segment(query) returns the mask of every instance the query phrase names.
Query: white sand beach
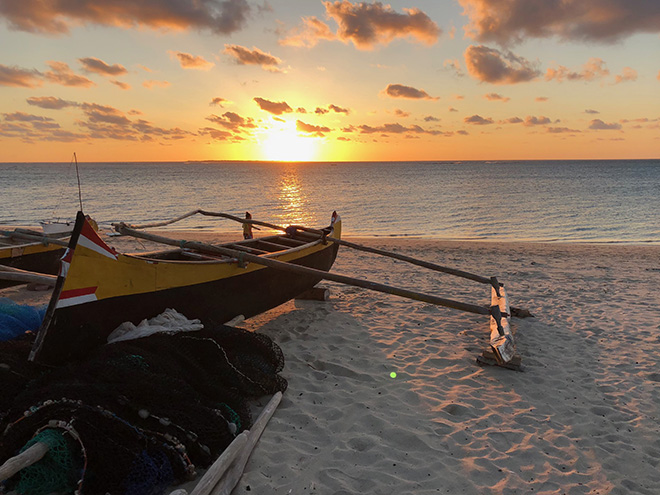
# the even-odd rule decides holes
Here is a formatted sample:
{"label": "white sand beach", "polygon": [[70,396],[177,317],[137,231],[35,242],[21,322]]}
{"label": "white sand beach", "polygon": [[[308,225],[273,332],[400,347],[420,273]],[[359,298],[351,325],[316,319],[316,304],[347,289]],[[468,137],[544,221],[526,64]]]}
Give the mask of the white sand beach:
{"label": "white sand beach", "polygon": [[[267,334],[282,347],[287,362],[283,374],[290,386],[256,448],[234,493],[323,494],[651,494],[660,493],[660,251],[658,246],[450,242],[385,238],[351,240],[486,276],[495,275],[506,286],[512,306],[530,310],[535,318],[513,320],[523,372],[475,364],[488,339],[488,318],[328,282],[319,284],[331,289],[330,301],[292,301],[240,325]],[[487,286],[368,254],[341,248],[333,271],[461,301],[489,305],[491,292]],[[13,288],[1,292],[21,303],[43,301],[47,295]]]}

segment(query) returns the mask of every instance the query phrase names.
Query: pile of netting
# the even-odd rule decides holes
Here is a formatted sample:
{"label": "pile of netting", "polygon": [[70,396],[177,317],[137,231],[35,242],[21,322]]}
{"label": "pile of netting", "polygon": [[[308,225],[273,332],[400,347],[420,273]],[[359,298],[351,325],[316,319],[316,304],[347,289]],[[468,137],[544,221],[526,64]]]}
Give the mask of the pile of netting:
{"label": "pile of netting", "polygon": [[265,335],[225,326],[175,334],[158,334],[144,338],[105,345],[84,361],[57,368],[44,368],[26,361],[34,338],[28,334],[0,345],[0,464],[39,441],[47,444],[50,450],[38,463],[24,469],[8,480],[0,490],[32,495],[58,493],[148,495],[162,494],[168,486],[192,479],[196,468],[207,468],[240,432],[251,427],[249,400],[286,390],[287,382],[278,374],[283,368],[284,360],[281,349]]}

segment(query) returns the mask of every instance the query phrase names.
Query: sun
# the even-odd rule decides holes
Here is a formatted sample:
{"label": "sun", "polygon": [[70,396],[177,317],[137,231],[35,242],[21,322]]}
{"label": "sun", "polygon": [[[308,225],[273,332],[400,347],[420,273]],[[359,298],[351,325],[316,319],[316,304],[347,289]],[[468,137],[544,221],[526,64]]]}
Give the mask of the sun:
{"label": "sun", "polygon": [[293,126],[283,124],[283,125],[271,128],[268,133],[260,142],[261,152],[263,159],[270,161],[311,161],[316,158],[318,138],[301,136]]}

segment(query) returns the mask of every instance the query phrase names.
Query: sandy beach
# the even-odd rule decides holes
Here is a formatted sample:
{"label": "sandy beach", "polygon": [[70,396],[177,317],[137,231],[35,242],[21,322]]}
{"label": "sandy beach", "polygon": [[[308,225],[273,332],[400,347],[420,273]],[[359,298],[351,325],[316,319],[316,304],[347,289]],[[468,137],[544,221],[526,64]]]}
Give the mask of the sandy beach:
{"label": "sandy beach", "polygon": [[[657,292],[660,285],[660,246],[445,242],[420,239],[349,239],[485,276],[495,275],[506,286],[512,306],[528,309],[536,318],[513,319],[523,372],[477,365],[476,358],[488,344],[488,318],[327,282],[319,284],[330,289],[330,301],[292,301],[239,325],[268,334],[282,347],[287,362],[283,374],[290,386],[255,450],[234,493],[329,494],[630,494],[658,494],[660,489],[660,306]],[[476,304],[489,305],[490,293],[486,286],[405,264],[342,248],[332,271]],[[34,304],[45,301],[49,294],[12,288],[0,293],[18,302]]]}

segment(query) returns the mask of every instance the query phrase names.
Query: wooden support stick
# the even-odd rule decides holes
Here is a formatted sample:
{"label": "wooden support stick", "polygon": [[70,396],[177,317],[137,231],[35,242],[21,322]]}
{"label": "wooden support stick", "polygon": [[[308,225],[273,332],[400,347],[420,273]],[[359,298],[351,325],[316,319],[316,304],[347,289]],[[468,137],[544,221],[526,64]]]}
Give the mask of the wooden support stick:
{"label": "wooden support stick", "polygon": [[233,249],[196,242],[172,239],[131,229],[124,224],[115,224],[115,229],[120,233],[161,243],[206,252],[217,253],[236,258],[242,257],[246,261],[280,270],[316,277],[340,283],[398,296],[427,303],[451,308],[476,314],[489,315],[490,310],[481,306],[452,300],[364,280],[346,276],[254,255],[249,253],[240,253]]}
{"label": "wooden support stick", "polygon": [[260,415],[250,431],[248,442],[241,454],[227,472],[225,477],[217,484],[211,493],[213,495],[229,495],[240,480],[246,465],[255,446],[269,421],[280,402],[282,397],[282,392],[277,392],[271,399]]}
{"label": "wooden support stick", "polygon": [[43,458],[49,450],[49,446],[45,443],[41,442],[37,442],[21,453],[16,456],[9,459],[0,467],[0,482],[3,482],[13,476],[21,470],[34,464]]}
{"label": "wooden support stick", "polygon": [[190,495],[209,495],[213,489],[231,465],[233,461],[237,458],[248,441],[249,431],[244,431],[236,437],[206,472]]}
{"label": "wooden support stick", "polygon": [[51,244],[63,246],[68,246],[68,242],[60,239],[54,238],[37,234],[30,234],[21,232],[13,231],[0,231],[0,234],[10,238],[38,242],[40,242],[46,245]]}
{"label": "wooden support stick", "polygon": [[51,287],[54,287],[57,280],[56,276],[27,271],[1,265],[0,266],[0,280],[6,280],[27,283],[35,283],[47,285]]}

